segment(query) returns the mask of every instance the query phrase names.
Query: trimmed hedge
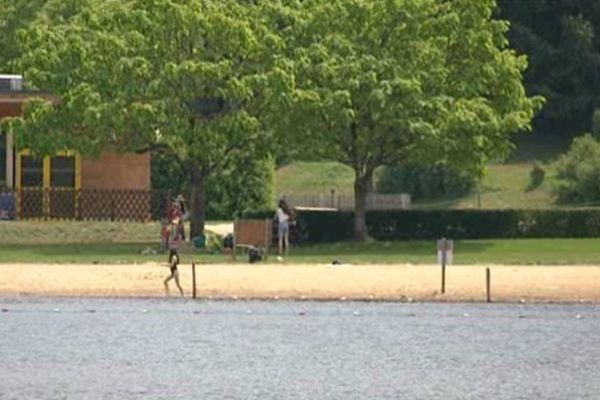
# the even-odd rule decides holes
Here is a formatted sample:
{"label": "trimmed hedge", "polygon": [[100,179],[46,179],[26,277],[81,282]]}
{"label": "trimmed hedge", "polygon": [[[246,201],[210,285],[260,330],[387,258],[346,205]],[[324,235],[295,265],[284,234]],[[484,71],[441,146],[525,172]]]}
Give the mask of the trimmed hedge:
{"label": "trimmed hedge", "polygon": [[[367,216],[367,228],[370,236],[378,240],[404,240],[437,239],[444,237],[455,239],[518,238],[567,238],[600,237],[600,209],[559,210],[512,210],[444,210],[368,211]],[[299,226],[302,233],[302,241],[306,243],[317,243],[350,240],[353,235],[353,212],[319,211],[302,211],[297,212]],[[275,211],[261,211],[244,214],[248,218],[271,218]]]}

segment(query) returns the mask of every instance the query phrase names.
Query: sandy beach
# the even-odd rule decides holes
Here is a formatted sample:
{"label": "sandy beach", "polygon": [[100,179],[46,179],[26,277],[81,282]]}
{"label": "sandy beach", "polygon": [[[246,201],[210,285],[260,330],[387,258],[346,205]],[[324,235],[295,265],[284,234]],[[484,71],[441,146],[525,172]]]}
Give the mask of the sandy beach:
{"label": "sandy beach", "polygon": [[[513,301],[600,302],[600,266],[508,266],[504,265],[454,266],[447,267],[445,295],[440,293],[441,269],[438,265],[316,265],[283,263],[279,264],[220,264],[196,265],[197,298],[322,299],[424,301],[486,301],[486,267],[491,270],[491,296],[493,301]],[[170,273],[166,265],[149,263],[133,265],[67,264],[0,264],[0,296],[137,297],[165,297],[162,280]],[[179,266],[185,297],[192,295],[192,269],[190,263]],[[171,282],[171,295],[176,296],[177,290]]]}

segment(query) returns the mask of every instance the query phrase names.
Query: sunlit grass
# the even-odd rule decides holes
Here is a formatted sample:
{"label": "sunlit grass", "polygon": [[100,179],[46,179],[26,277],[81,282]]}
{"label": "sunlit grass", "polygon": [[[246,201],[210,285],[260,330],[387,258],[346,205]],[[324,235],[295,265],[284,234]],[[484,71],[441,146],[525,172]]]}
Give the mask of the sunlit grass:
{"label": "sunlit grass", "polygon": [[[515,239],[513,240],[467,240],[455,242],[454,265],[482,264],[533,265],[541,264],[556,265],[600,265],[600,239]],[[291,253],[283,262],[300,263],[330,264],[335,260],[345,263],[363,264],[380,263],[393,263],[432,264],[436,263],[436,241],[396,241],[392,242],[372,242],[361,244],[349,242],[303,246],[291,249]],[[89,244],[17,245],[0,245],[0,262],[69,263],[136,263],[166,261],[166,255],[162,254],[140,255],[140,251],[149,247],[155,249],[159,248],[155,243],[121,244]],[[182,263],[232,263],[229,254],[198,252],[191,254],[182,254]],[[247,258],[240,251],[236,263],[247,263]],[[274,249],[272,249],[267,262],[277,262]]]}

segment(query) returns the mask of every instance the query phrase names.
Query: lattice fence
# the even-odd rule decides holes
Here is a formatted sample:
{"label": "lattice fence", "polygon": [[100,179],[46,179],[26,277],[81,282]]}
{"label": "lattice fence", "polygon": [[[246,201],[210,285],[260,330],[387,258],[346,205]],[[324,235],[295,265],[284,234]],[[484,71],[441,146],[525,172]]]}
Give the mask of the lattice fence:
{"label": "lattice fence", "polygon": [[0,192],[0,219],[52,219],[85,220],[138,221],[158,220],[162,216],[171,193],[143,190],[111,190],[89,189],[74,190],[70,189],[46,189],[28,188],[19,190]]}

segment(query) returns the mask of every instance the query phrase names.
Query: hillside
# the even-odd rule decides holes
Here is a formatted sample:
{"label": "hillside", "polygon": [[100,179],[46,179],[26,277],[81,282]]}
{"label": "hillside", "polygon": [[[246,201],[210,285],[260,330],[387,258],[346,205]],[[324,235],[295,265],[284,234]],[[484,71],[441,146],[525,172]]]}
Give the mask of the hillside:
{"label": "hillside", "polygon": [[[555,162],[540,164],[546,172],[546,177],[540,186],[534,189],[530,189],[530,173],[535,161],[514,161],[503,164],[490,165],[483,180],[479,195],[476,190],[464,197],[457,199],[440,199],[434,202],[413,204],[415,208],[545,208],[554,206],[551,190],[554,181],[553,177]],[[334,162],[297,162],[283,167],[277,170],[275,178],[275,186],[277,195],[326,195],[330,194],[332,189],[338,194],[353,194],[353,172],[351,168]]]}

